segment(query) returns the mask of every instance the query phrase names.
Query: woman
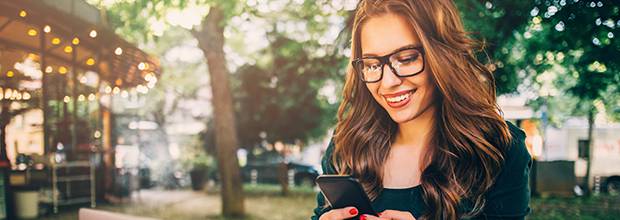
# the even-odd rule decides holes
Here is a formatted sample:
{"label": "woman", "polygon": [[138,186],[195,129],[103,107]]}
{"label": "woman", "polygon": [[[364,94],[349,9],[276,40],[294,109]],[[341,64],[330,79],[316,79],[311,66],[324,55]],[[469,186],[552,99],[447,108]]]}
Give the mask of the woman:
{"label": "woman", "polygon": [[[380,216],[362,215],[359,219],[413,219],[508,218],[523,219],[529,212],[529,198],[528,175],[532,160],[524,144],[525,134],[512,124],[503,120],[496,102],[493,74],[475,58],[473,41],[467,37],[455,5],[449,0],[362,0],[358,5],[353,24],[351,65],[346,78],[336,131],[323,159],[323,171],[327,174],[346,174],[358,178]],[[319,193],[314,219],[326,220],[351,218],[358,215],[357,208],[331,209]]]}

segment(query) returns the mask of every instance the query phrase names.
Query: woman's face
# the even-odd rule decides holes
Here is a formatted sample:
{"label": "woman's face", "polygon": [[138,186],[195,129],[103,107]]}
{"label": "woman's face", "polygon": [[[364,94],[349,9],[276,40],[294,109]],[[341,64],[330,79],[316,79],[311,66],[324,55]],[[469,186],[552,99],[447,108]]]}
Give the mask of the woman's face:
{"label": "woman's face", "polygon": [[[372,83],[365,83],[368,89],[374,98],[389,114],[392,119],[397,123],[404,123],[420,117],[424,113],[428,113],[432,112],[432,108],[434,85],[432,84],[430,71],[427,65],[420,74],[407,77],[397,77],[388,65],[383,65],[383,75],[380,81]],[[388,14],[369,18],[361,27],[361,45],[362,57],[373,56],[384,56],[405,47],[412,46],[422,46],[413,29],[403,17],[389,13]],[[426,58],[422,55],[422,59]]]}

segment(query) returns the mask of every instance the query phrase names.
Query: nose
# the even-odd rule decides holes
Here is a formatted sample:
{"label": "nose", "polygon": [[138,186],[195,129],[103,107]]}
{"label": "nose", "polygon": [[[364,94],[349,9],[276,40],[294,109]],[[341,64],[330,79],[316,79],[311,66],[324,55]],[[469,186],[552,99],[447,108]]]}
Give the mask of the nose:
{"label": "nose", "polygon": [[381,86],[384,88],[388,88],[400,85],[402,83],[402,79],[395,74],[392,69],[392,68],[389,67],[389,64],[385,64],[383,68],[383,76],[381,82]]}

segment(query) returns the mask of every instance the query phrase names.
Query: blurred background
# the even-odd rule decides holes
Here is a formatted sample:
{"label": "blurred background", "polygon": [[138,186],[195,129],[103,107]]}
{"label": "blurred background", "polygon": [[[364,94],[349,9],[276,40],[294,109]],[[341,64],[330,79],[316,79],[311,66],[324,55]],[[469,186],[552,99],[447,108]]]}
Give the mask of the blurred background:
{"label": "blurred background", "polygon": [[[321,172],[320,160],[335,126],[337,109],[350,52],[350,27],[357,0],[239,0],[0,0],[0,219],[78,219],[78,215],[108,214],[160,219],[308,219],[316,205],[317,188],[313,181]],[[620,44],[620,4],[616,1],[554,0],[513,1],[456,0],[467,30],[484,46],[478,57],[495,73],[499,104],[506,119],[520,126],[527,134],[526,144],[535,161],[530,177],[532,196],[530,219],[617,219],[620,213]]]}

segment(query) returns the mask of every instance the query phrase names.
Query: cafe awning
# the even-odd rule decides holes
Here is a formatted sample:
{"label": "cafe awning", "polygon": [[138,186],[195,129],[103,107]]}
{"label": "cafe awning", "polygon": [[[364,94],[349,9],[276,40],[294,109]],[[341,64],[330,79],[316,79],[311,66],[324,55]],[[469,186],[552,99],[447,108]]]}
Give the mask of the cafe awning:
{"label": "cafe awning", "polygon": [[[24,56],[29,56],[41,64],[40,71],[46,73],[58,73],[63,74],[74,68],[97,73],[100,80],[113,87],[123,88],[146,87],[150,79],[158,77],[160,73],[159,61],[118,36],[106,26],[100,11],[82,0],[20,0],[18,1],[0,1],[0,56],[0,64],[3,74],[16,63],[24,60]],[[41,57],[45,57],[43,62]]]}

